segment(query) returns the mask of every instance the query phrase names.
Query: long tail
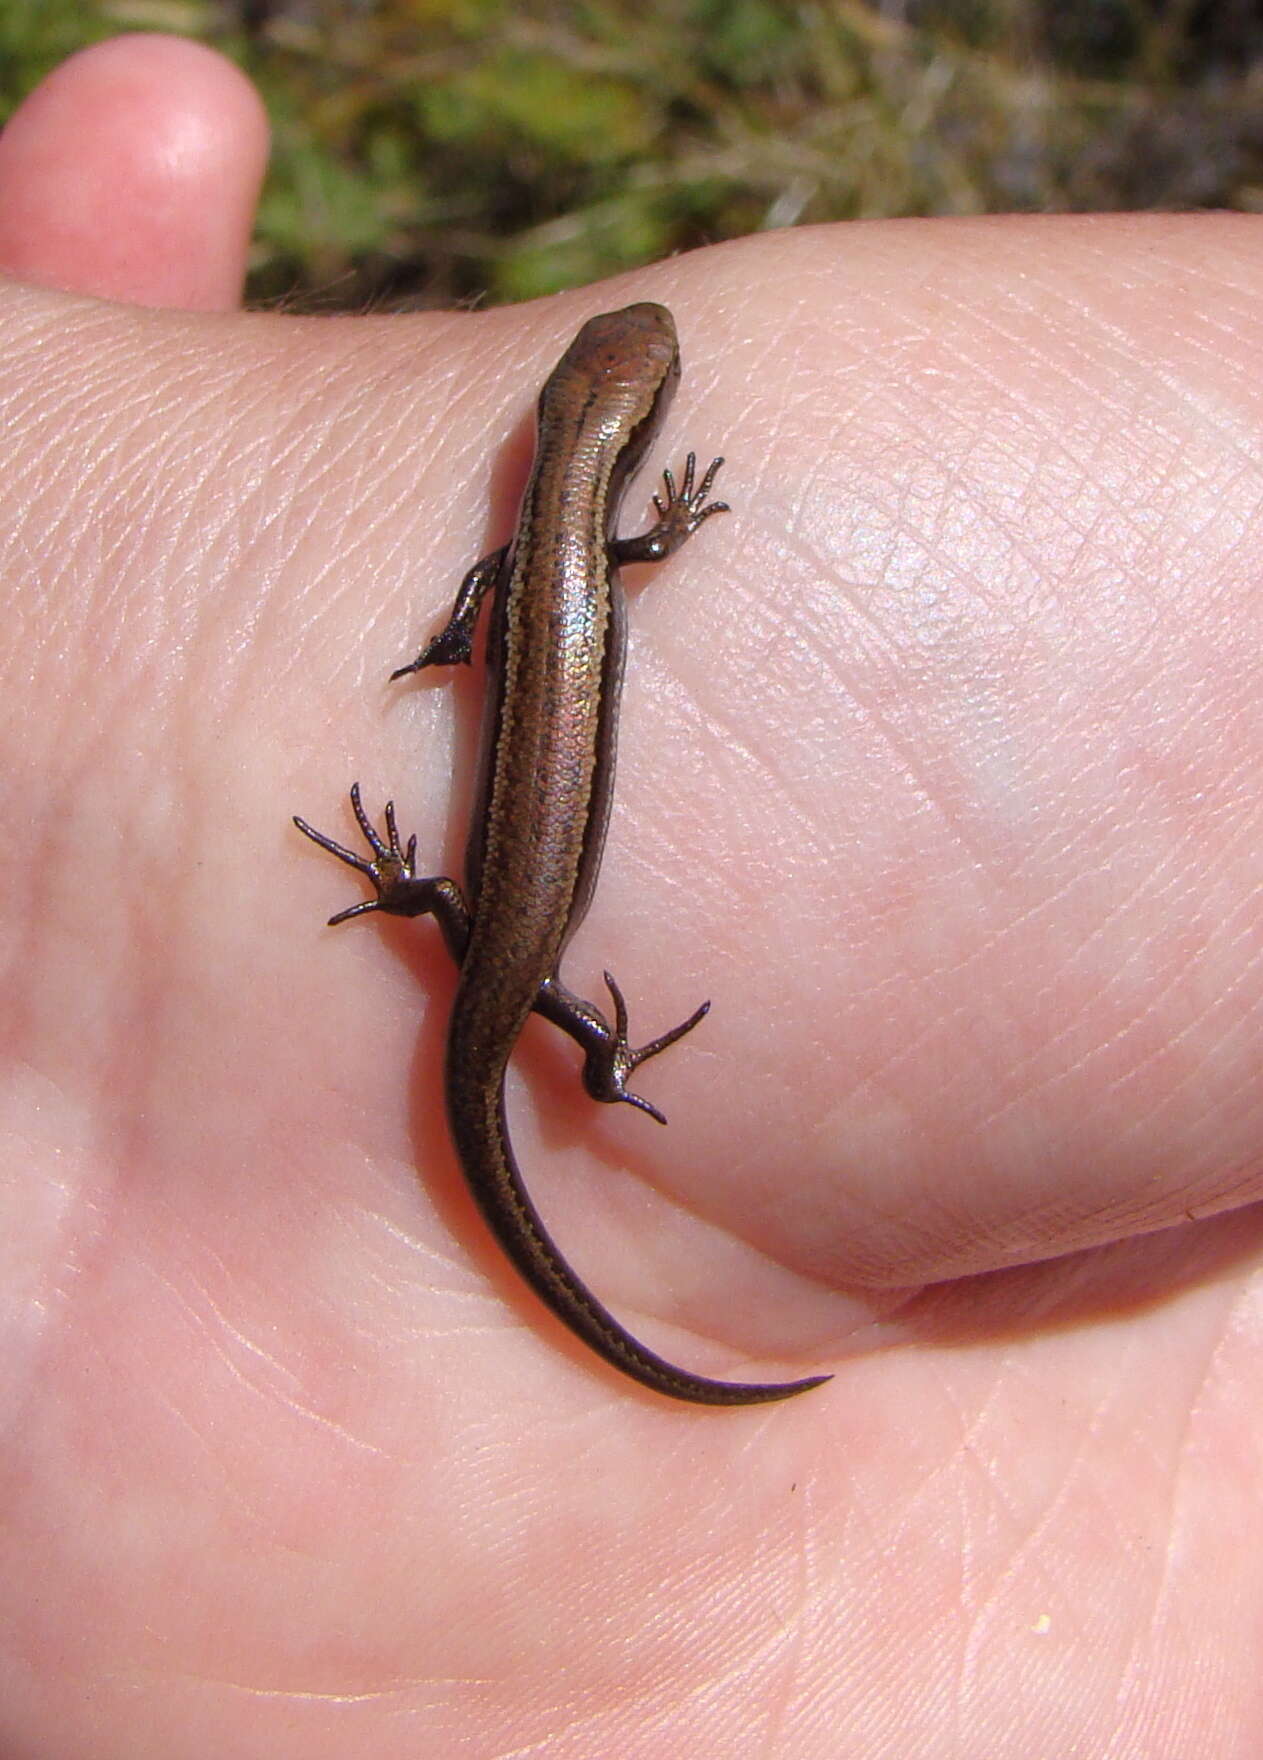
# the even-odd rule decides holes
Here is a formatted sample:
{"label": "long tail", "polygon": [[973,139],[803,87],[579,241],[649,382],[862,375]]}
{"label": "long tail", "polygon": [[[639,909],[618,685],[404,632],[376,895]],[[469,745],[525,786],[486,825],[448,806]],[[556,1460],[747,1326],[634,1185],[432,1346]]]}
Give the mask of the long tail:
{"label": "long tail", "polygon": [[696,1375],[665,1360],[639,1342],[606,1309],[569,1266],[549,1234],[525,1188],[511,1146],[504,1109],[504,1068],[496,1082],[475,1074],[457,1059],[448,1076],[449,1115],[457,1153],[473,1196],[506,1256],[547,1307],[598,1355],[631,1378],[657,1392],[679,1400],[714,1406],[736,1406],[781,1401],[827,1382],[832,1376],[820,1375],[783,1383],[744,1383],[723,1381]]}

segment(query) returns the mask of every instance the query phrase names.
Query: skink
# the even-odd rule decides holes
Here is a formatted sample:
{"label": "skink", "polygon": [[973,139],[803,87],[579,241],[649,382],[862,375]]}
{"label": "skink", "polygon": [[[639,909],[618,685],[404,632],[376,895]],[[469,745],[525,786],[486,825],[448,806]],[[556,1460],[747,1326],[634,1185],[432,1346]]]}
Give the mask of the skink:
{"label": "skink", "polygon": [[613,536],[622,495],[659,427],[679,378],[678,344],[672,315],[660,305],[643,303],[590,319],[578,333],[540,392],[536,454],[513,538],[467,573],[446,626],[396,678],[432,665],[470,662],[479,607],[493,597],[480,776],[467,854],[468,904],[452,879],[416,876],[416,837],[401,844],[392,802],[385,809],[385,837],[375,829],[354,786],[351,804],[372,856],[360,856],[296,818],[300,831],[370,880],[377,895],[333,916],[333,924],[377,910],[408,918],[432,913],[461,971],[447,1041],[445,1087],[451,1134],[469,1189],[505,1254],[546,1305],[599,1356],[647,1388],[684,1401],[728,1407],[779,1400],[821,1384],[828,1375],[772,1384],[717,1381],[677,1367],[645,1347],[613,1317],[571,1268],[543,1225],[518,1169],[506,1126],[504,1091],[508,1061],[530,1013],[536,1010],[572,1036],[584,1051],[584,1086],[599,1101],[626,1101],[664,1122],[656,1108],[626,1087],[633,1071],[695,1027],[709,1006],[638,1050],[629,1046],[624,998],[607,972],[615,1020],[568,990],[557,975],[561,952],[591,903],[608,822],[625,639],[619,564],[664,560],[726,504],[706,501],[722,461],[716,458],[695,488],[691,453],[678,491],[668,470],[653,527],[636,538]]}

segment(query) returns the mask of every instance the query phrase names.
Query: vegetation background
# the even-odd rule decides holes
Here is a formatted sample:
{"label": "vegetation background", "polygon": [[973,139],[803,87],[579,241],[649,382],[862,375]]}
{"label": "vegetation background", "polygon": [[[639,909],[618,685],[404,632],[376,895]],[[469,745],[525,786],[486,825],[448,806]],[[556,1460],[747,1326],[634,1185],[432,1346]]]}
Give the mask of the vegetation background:
{"label": "vegetation background", "polygon": [[262,91],[274,125],[274,158],[256,233],[250,300],[325,310],[516,300],[574,285],[708,241],[784,226],[854,217],[1205,207],[1263,210],[1263,10],[1252,0],[599,0],[556,5],[544,0],[0,0],[0,121],[55,63],[84,44],[134,28],[181,33],[215,46],[243,65]]}

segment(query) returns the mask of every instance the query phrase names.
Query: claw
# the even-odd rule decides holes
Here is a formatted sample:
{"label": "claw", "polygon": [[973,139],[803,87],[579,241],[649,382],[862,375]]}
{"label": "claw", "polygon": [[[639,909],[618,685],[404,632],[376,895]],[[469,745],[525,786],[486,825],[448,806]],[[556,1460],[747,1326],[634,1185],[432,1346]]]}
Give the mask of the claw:
{"label": "claw", "polygon": [[393,800],[386,803],[384,814],[388,840],[383,841],[363,806],[358,781],[350,789],[350,800],[357,823],[372,853],[371,860],[347,848],[294,814],[293,822],[305,836],[368,879],[374,887],[376,896],[348,907],[328,919],[328,926],[335,926],[362,915],[382,909],[391,910],[390,896],[401,884],[415,880],[416,837],[410,837],[406,851],[400,842]]}
{"label": "claw", "polygon": [[610,972],[606,970],[603,974],[604,981],[611,995],[614,1004],[616,1037],[621,1044],[626,1045],[628,1022],[628,1014],[623,993]]}
{"label": "claw", "polygon": [[[293,822],[302,833],[319,846],[348,865],[365,874],[369,872],[370,864],[354,852],[314,828],[298,815],[293,815]],[[358,804],[356,792],[353,788],[352,797]]]}
{"label": "claw", "polygon": [[628,1026],[628,1013],[623,993],[611,974],[607,971],[602,975],[614,1003],[615,1060],[619,1070],[619,1098],[647,1114],[664,1126],[667,1122],[665,1115],[649,1101],[621,1086],[625,1079],[643,1059],[644,1054],[632,1051],[627,1042]]}
{"label": "claw", "polygon": [[[385,857],[389,852],[388,846],[382,842],[363,806],[358,781],[351,788],[350,797],[353,810],[362,833],[378,858]],[[393,826],[393,802],[388,802],[385,814],[388,829],[394,843]]]}
{"label": "claw", "polygon": [[628,1091],[620,1097],[628,1103],[647,1114],[657,1122],[665,1126],[668,1121],[666,1115],[659,1109],[643,1097],[632,1093]]}
{"label": "claw", "polygon": [[665,1125],[667,1121],[665,1114],[649,1101],[627,1089],[626,1081],[635,1069],[667,1048],[693,1029],[709,1011],[709,1002],[703,1003],[688,1019],[638,1049],[633,1049],[628,1042],[628,1011],[623,993],[612,975],[607,971],[603,975],[613,1003],[614,1017],[612,1040],[600,1062],[602,1077],[600,1089],[590,1088],[600,1099],[625,1101]]}
{"label": "claw", "polygon": [[335,914],[327,920],[327,926],[337,926],[351,919],[367,913],[374,912],[379,909],[379,898],[362,901]]}
{"label": "claw", "polygon": [[653,502],[661,522],[670,521],[685,528],[686,534],[691,534],[713,514],[730,511],[728,504],[721,502],[707,503],[707,498],[724,459],[721,455],[713,459],[696,487],[696,453],[690,452],[686,457],[682,479],[678,489],[672,471],[667,467],[662,474],[666,497],[654,495]]}
{"label": "claw", "polygon": [[698,488],[696,499],[703,502],[709,493],[714,481],[715,477],[725,461],[722,455],[712,460]]}

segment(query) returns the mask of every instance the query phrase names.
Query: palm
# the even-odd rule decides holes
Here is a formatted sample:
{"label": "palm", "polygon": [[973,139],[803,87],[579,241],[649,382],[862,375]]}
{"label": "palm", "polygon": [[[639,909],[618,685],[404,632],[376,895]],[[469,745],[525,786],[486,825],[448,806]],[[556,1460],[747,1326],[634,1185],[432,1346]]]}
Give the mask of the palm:
{"label": "palm", "polygon": [[[617,810],[602,888],[567,975],[588,993],[609,963],[647,1036],[712,994],[712,1018],[645,1079],[673,1125],[595,1113],[546,1027],[527,1036],[512,1113],[531,1188],[595,1288],[651,1341],[706,1372],[835,1367],[831,1387],[761,1413],[701,1413],[644,1396],[591,1362],[521,1295],[479,1232],[446,1150],[438,1074],[451,977],[432,925],[320,927],[352,894],[287,825],[293,810],[331,828],[352,779],[375,807],[391,792],[435,871],[457,869],[474,694],[381,682],[434,627],[464,564],[504,527],[473,467],[455,495],[432,461],[494,445],[525,407],[549,347],[521,313],[400,330],[248,322],[236,333],[10,295],[1,528],[13,606],[5,681],[8,1230],[3,1702],[17,1751],[43,1755],[456,1753],[859,1756],[1253,1752],[1256,1212],[1169,1226],[1257,1196],[1252,803],[1243,751],[1261,732],[1233,633],[1252,588],[1241,532],[1260,485],[1191,406],[1171,414],[1163,528],[1137,544],[1151,478],[1117,485],[1091,526],[1092,442],[1065,445],[1046,507],[1032,463],[1070,422],[1059,382],[1014,396],[1001,360],[964,449],[952,439],[976,381],[964,284],[1014,299],[990,234],[972,234],[966,267],[941,274],[957,328],[891,377],[921,309],[886,290],[861,367],[804,307],[779,369],[685,321],[686,386],[666,451],[727,449],[739,542],[717,523],[637,598]],[[1057,245],[1062,283],[1083,290],[1099,270],[1071,232]],[[84,395],[87,349],[106,362],[114,396]],[[1089,527],[1069,549],[1052,501]],[[824,237],[794,245],[838,273]],[[840,412],[822,454],[819,410]],[[493,349],[505,373],[471,378]]]}

